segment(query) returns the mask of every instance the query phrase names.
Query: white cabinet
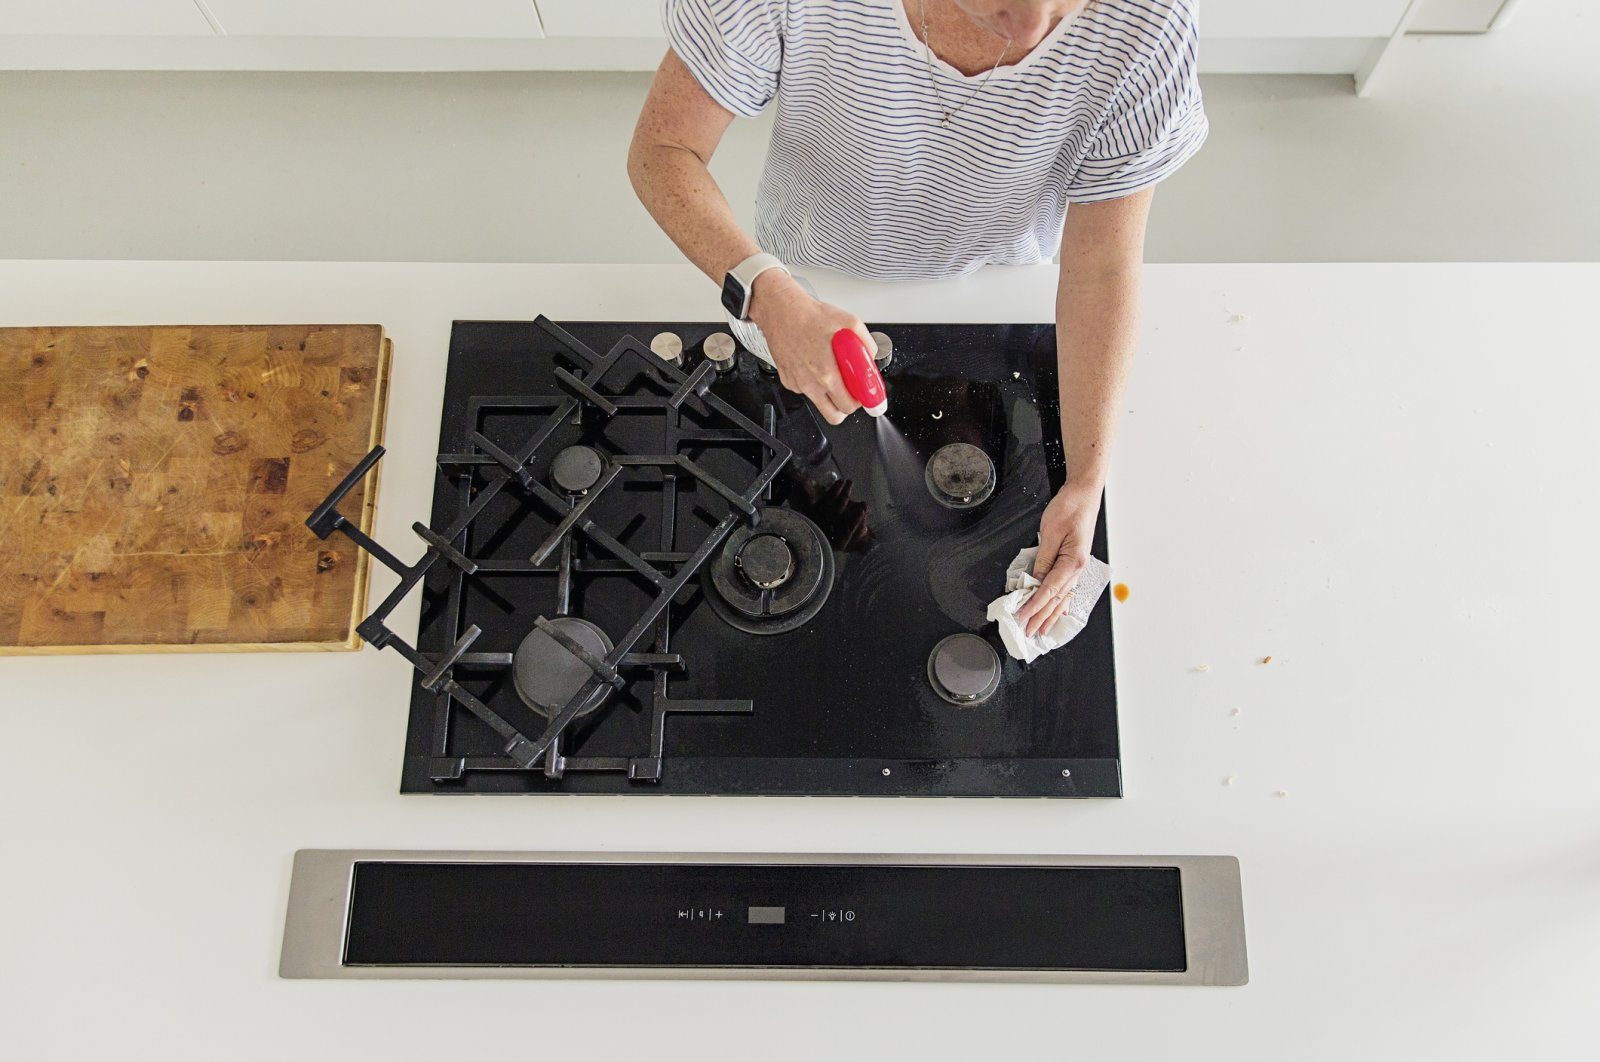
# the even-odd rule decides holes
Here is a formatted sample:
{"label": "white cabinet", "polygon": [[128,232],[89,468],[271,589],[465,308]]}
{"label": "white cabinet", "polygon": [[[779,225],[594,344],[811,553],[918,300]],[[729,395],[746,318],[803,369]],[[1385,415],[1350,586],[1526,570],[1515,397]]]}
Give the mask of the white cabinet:
{"label": "white cabinet", "polygon": [[204,0],[225,34],[232,36],[408,38],[536,38],[543,35],[533,0]]}
{"label": "white cabinet", "polygon": [[1220,38],[1365,38],[1388,37],[1396,28],[1410,0],[1200,0],[1200,21],[1202,36]]}
{"label": "white cabinet", "polygon": [[164,36],[213,35],[213,30],[193,0],[0,0],[0,34],[31,35]]}
{"label": "white cabinet", "polygon": [[568,37],[663,37],[660,0],[535,0],[547,35],[551,38]]}

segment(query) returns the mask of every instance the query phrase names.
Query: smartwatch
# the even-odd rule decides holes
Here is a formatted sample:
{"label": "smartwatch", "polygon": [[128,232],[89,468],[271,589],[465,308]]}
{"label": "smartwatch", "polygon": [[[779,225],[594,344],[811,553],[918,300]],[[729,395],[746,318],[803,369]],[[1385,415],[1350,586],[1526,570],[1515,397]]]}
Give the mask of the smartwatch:
{"label": "smartwatch", "polygon": [[722,305],[734,320],[748,320],[754,281],[762,272],[776,268],[786,273],[790,272],[777,257],[766,253],[757,253],[741,262],[725,275],[721,297]]}

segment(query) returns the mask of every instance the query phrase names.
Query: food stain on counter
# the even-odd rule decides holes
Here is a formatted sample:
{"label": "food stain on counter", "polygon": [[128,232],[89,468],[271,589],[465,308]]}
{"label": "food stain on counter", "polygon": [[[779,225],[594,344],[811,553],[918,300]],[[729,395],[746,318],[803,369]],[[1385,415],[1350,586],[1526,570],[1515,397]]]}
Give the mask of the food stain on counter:
{"label": "food stain on counter", "polygon": [[1113,595],[1116,601],[1121,602],[1126,602],[1130,595],[1130,590],[1126,583],[1116,583],[1113,588]]}

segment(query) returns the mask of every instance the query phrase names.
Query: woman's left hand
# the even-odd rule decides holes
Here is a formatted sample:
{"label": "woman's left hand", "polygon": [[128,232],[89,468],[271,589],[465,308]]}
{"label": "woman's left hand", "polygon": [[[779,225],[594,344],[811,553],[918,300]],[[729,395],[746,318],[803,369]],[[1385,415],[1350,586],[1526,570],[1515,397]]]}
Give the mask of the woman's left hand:
{"label": "woman's left hand", "polygon": [[1050,628],[1069,607],[1073,588],[1081,571],[1086,567],[1097,519],[1101,492],[1097,485],[1093,489],[1075,488],[1069,484],[1054,496],[1043,513],[1040,528],[1040,544],[1032,574],[1042,583],[1016,613],[1028,637]]}

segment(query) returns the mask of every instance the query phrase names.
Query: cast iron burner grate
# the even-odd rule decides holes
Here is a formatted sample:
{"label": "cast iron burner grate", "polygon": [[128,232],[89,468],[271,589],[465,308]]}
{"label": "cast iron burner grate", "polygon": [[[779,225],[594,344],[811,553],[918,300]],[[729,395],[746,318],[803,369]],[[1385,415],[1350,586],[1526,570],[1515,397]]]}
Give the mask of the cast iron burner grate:
{"label": "cast iron burner grate", "polygon": [[[492,728],[504,742],[504,756],[435,757],[430,774],[437,783],[457,779],[468,770],[540,770],[553,780],[570,771],[620,771],[633,781],[658,782],[661,777],[667,714],[750,714],[750,700],[671,699],[668,676],[684,669],[683,659],[671,651],[670,606],[736,528],[758,528],[774,479],[792,455],[775,433],[776,413],[769,405],[759,424],[709,391],[716,370],[706,361],[690,373],[664,361],[630,335],[602,356],[542,315],[535,323],[559,343],[561,357],[574,365],[553,370],[560,396],[476,397],[472,423],[481,426],[485,415],[532,427],[524,441],[513,450],[475,427],[466,452],[438,454],[438,469],[460,487],[461,512],[442,530],[413,524],[426,550],[409,566],[350,522],[337,508],[343,497],[376,467],[385,450],[376,446],[305,521],[321,539],[339,531],[397,575],[399,583],[357,629],[376,648],[393,648],[418,670],[418,686],[438,696],[439,726],[446,727],[457,704]],[[483,631],[475,623],[458,630],[468,580],[490,577],[555,577],[552,615],[533,618],[528,638],[516,653],[471,651]],[[575,721],[597,711],[612,692],[628,686],[623,671],[648,668],[654,680],[649,748],[636,755],[571,757],[562,753],[562,738]],[[574,575],[642,580],[652,595],[624,634],[589,638],[571,613]],[[452,646],[444,653],[426,653],[409,644],[386,625],[390,613],[441,563],[447,567]],[[521,504],[543,509],[555,524],[524,561],[492,557],[471,545],[474,522],[507,491]],[[631,484],[647,469],[658,472],[660,549],[634,549],[591,518],[599,500]],[[660,448],[652,453],[606,453],[560,443],[565,431],[625,415],[659,417]],[[503,672],[512,678],[544,726],[519,726],[456,680],[456,667]],[[678,482],[687,476],[726,506],[719,520],[687,547],[678,514]],[[737,487],[682,451],[734,446],[758,452],[752,477]],[[558,659],[571,695],[559,706],[528,686],[532,677],[527,655]],[[586,556],[578,537],[608,558]],[[548,466],[555,490],[535,473]],[[634,651],[651,634],[654,651]]]}

